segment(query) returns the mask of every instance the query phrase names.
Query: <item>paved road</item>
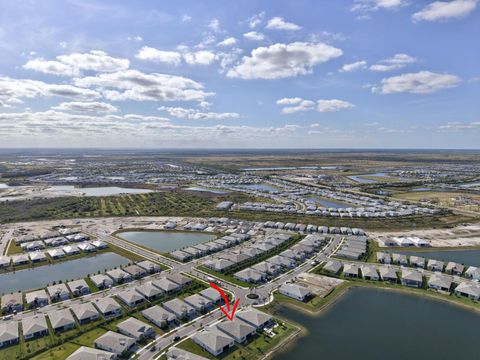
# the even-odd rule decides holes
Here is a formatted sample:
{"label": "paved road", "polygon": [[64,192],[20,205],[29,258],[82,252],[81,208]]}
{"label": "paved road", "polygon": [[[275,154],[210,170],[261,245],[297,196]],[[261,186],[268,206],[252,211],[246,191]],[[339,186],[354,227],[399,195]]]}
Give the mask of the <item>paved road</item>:
{"label": "paved road", "polygon": [[13,229],[10,229],[6,231],[0,240],[0,255],[6,254],[5,253],[8,247],[8,245],[13,235]]}

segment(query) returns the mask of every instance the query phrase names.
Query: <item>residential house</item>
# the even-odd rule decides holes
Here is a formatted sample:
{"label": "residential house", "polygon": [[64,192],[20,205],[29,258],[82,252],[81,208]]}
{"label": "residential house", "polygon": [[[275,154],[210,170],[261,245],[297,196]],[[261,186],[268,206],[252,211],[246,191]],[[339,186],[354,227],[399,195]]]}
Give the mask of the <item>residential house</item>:
{"label": "residential house", "polygon": [[450,276],[445,275],[441,274],[432,274],[429,279],[427,283],[428,287],[442,292],[449,292],[452,284],[452,277]]}
{"label": "residential house", "polygon": [[116,294],[117,298],[118,298],[129,307],[133,307],[137,306],[141,304],[145,301],[145,298],[139,293],[133,289],[126,289]]}
{"label": "residential house", "polygon": [[292,298],[300,301],[304,301],[309,298],[313,295],[311,291],[307,288],[296,284],[290,283],[285,283],[280,286],[278,290],[280,294],[282,294]]}
{"label": "residential house", "polygon": [[5,347],[19,343],[19,338],[18,321],[2,321],[0,324],[0,349]]}
{"label": "residential house", "polygon": [[108,331],[93,342],[96,348],[100,349],[119,355],[123,355],[131,351],[136,342],[134,338],[121,334],[112,331]]}
{"label": "residential house", "polygon": [[473,283],[464,281],[466,282],[461,282],[455,289],[454,291],[457,295],[469,298],[478,301],[480,298],[480,284]]}
{"label": "residential house", "polygon": [[156,305],[154,306],[142,311],[141,314],[148,320],[159,327],[164,327],[175,323],[176,319],[176,315],[162,307]]}
{"label": "residential house", "polygon": [[448,262],[445,268],[445,272],[446,272],[453,275],[461,276],[465,268],[465,266],[461,264],[454,262]]}
{"label": "residential house", "polygon": [[165,309],[174,314],[177,318],[178,319],[185,319],[192,318],[195,314],[195,310],[194,308],[183,301],[177,298],[168,301],[162,304]]}
{"label": "residential house", "polygon": [[117,284],[122,284],[126,282],[132,281],[132,277],[129,273],[119,268],[117,269],[113,269],[105,273]]}
{"label": "residential house", "polygon": [[186,303],[194,308],[199,312],[205,311],[206,310],[212,307],[213,303],[212,301],[198,294],[194,294],[190,296],[189,296],[184,299],[185,303]]}
{"label": "residential house", "polygon": [[99,314],[97,310],[95,308],[92,303],[88,302],[88,303],[75,304],[71,306],[71,309],[78,320],[80,324],[85,324],[92,321],[96,320],[99,318]]}
{"label": "residential house", "polygon": [[62,283],[58,283],[60,284],[52,285],[46,288],[52,302],[64,301],[70,298],[70,294],[68,289],[66,285]]}
{"label": "residential house", "polygon": [[136,291],[142,295],[148,300],[150,301],[154,300],[164,294],[165,292],[159,288],[153,285],[152,281],[148,281],[136,287],[135,288]]}
{"label": "residential house", "polygon": [[97,349],[82,346],[73,353],[65,359],[68,360],[114,360],[117,358],[116,354],[109,352]]}
{"label": "residential house", "polygon": [[149,338],[155,338],[155,332],[153,328],[149,325],[133,317],[130,317],[118,324],[117,325],[117,330],[121,333],[137,340],[138,341],[142,339]]}
{"label": "residential house", "polygon": [[214,327],[209,327],[195,334],[192,339],[196,343],[207,351],[214,356],[218,356],[230,348],[234,345],[234,339],[223,332]]}
{"label": "residential house", "polygon": [[239,311],[236,316],[239,319],[253,326],[257,329],[260,329],[268,325],[272,321],[272,317],[268,314],[264,312],[258,310],[254,308],[250,308],[245,310]]}
{"label": "residential house", "polygon": [[90,280],[100,289],[104,289],[113,286],[114,282],[112,278],[106,275],[102,274],[98,274],[96,275],[92,275],[90,276]]}
{"label": "residential house", "polygon": [[444,262],[442,261],[431,259],[429,259],[427,265],[427,269],[431,271],[437,271],[442,272],[444,267]]}
{"label": "residential house", "polygon": [[8,313],[12,313],[19,312],[23,310],[23,295],[20,291],[16,293],[6,294],[2,296],[1,301],[1,308],[2,312],[8,314]]}
{"label": "residential house", "polygon": [[67,285],[70,290],[74,296],[82,296],[90,293],[90,289],[88,285],[85,280],[81,279],[73,281],[67,282]]}
{"label": "residential house", "polygon": [[359,266],[353,263],[345,263],[343,266],[343,275],[346,277],[354,278],[358,278],[359,276]]}
{"label": "residential house", "polygon": [[60,309],[58,310],[54,310],[47,313],[49,319],[53,330],[56,332],[61,331],[65,331],[71,329],[75,327],[75,321],[72,314],[69,309]]}
{"label": "residential house", "polygon": [[423,275],[420,271],[413,269],[408,269],[404,268],[401,272],[401,284],[405,286],[420,288],[422,286],[423,280]]}
{"label": "residential house", "polygon": [[340,261],[332,259],[329,259],[323,267],[323,271],[333,274],[338,274],[340,271],[342,267],[342,263]]}
{"label": "residential house", "polygon": [[235,319],[231,321],[225,321],[218,324],[216,328],[234,339],[238,343],[243,343],[249,338],[256,334],[256,328],[253,326],[239,319]]}
{"label": "residential house", "polygon": [[103,317],[107,319],[114,318],[118,317],[122,315],[122,310],[120,304],[111,297],[105,297],[101,298],[97,298],[92,301],[92,302],[99,311],[103,316]]}
{"label": "residential house", "polygon": [[29,292],[25,294],[25,300],[28,308],[35,308],[42,307],[48,305],[50,300],[45,290],[41,289],[43,290],[40,290]]}
{"label": "residential house", "polygon": [[30,340],[36,338],[42,337],[48,335],[48,326],[46,320],[45,314],[38,314],[23,318],[21,322],[22,324],[23,335],[26,340]]}

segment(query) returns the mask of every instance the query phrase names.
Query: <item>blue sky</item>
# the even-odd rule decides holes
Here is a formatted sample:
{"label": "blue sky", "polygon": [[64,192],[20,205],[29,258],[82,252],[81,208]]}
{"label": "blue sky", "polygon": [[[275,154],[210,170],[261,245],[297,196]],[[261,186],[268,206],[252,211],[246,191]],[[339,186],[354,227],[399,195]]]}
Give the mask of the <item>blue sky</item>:
{"label": "blue sky", "polygon": [[175,147],[290,148],[478,148],[480,137],[480,48],[477,43],[480,26],[479,0],[426,1],[389,0],[203,1],[4,1],[0,2],[0,147]]}

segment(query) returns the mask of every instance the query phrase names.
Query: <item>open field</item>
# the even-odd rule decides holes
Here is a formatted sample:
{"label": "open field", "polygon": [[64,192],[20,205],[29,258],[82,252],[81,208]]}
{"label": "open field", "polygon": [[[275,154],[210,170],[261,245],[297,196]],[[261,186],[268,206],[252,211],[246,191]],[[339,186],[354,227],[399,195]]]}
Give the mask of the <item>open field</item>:
{"label": "open field", "polygon": [[93,217],[130,216],[191,216],[214,217],[224,216],[248,220],[261,221],[271,220],[328,226],[345,226],[369,229],[397,230],[413,228],[439,228],[450,227],[460,223],[475,221],[475,218],[466,215],[448,214],[437,216],[411,216],[407,217],[378,219],[372,218],[336,218],[312,216],[307,216],[299,214],[261,213],[257,212],[237,211],[224,212],[215,210],[215,205],[222,201],[229,200],[239,202],[253,200],[248,195],[234,193],[222,195],[200,192],[171,191],[145,194],[101,197],[65,197],[24,201],[7,202],[0,204],[0,222],[14,222],[50,219],[63,219]]}

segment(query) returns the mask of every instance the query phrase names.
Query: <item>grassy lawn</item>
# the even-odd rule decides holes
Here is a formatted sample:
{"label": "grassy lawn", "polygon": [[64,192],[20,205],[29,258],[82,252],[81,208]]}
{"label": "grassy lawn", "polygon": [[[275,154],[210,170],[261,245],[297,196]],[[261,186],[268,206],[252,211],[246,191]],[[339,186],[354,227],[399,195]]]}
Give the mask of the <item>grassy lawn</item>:
{"label": "grassy lawn", "polygon": [[265,310],[269,312],[273,313],[278,306],[286,304],[292,306],[306,310],[310,312],[315,312],[320,310],[326,305],[343,294],[351,285],[349,282],[345,282],[338,285],[334,288],[324,297],[315,296],[306,302],[302,302],[291,298],[281,294],[277,292],[274,293],[274,300],[263,308]]}
{"label": "grassy lawn", "polygon": [[193,340],[188,339],[178,344],[177,347],[209,359],[242,360],[256,360],[261,358],[278,346],[289,336],[298,331],[298,328],[288,323],[282,321],[278,321],[280,325],[275,328],[274,331],[276,335],[272,338],[263,333],[259,333],[244,344],[236,344],[226,352],[216,357],[213,356],[198,345]]}
{"label": "grassy lawn", "polygon": [[68,342],[56,347],[55,347],[32,358],[32,360],[63,360],[77,350],[81,346]]}

